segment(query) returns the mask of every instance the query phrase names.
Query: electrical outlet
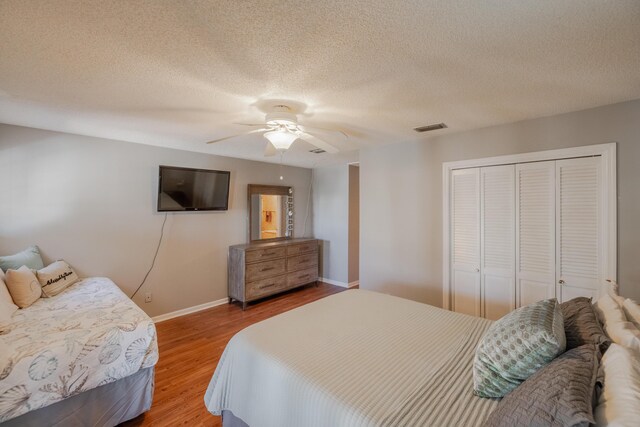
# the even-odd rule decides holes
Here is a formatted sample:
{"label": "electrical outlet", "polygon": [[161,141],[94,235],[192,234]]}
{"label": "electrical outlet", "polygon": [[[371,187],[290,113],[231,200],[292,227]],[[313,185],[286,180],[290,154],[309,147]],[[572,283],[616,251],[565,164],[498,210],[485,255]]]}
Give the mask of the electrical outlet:
{"label": "electrical outlet", "polygon": [[145,294],[145,303],[148,303],[152,302],[152,292],[151,294],[150,292]]}

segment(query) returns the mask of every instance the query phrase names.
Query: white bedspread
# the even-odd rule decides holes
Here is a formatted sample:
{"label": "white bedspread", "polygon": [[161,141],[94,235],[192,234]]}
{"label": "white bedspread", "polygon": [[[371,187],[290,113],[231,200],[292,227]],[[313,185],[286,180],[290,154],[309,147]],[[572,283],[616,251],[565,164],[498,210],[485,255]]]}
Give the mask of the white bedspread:
{"label": "white bedspread", "polygon": [[470,426],[482,424],[498,402],[473,395],[472,364],[475,347],[491,321],[455,313],[415,302],[365,290],[350,290],[323,299],[248,327],[233,337],[224,352],[205,395],[205,403],[209,411],[217,415],[228,409],[252,427],[271,426]]}
{"label": "white bedspread", "polygon": [[155,327],[151,319],[124,294],[111,280],[104,278],[89,278],[75,284],[55,297],[40,299],[33,305],[14,314],[10,329],[0,336],[0,422],[16,417],[32,410],[38,409],[90,389],[131,375],[143,368],[154,366],[158,358],[158,353]]}

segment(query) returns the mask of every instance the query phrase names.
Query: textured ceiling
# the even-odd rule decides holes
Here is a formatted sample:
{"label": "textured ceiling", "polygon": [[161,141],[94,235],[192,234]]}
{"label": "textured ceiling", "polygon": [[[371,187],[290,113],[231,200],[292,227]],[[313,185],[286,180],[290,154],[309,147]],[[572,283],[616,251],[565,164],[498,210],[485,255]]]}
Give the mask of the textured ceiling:
{"label": "textured ceiling", "polygon": [[331,134],[323,136],[345,150],[339,154],[310,154],[307,143],[296,142],[283,159],[285,163],[304,166],[321,165],[356,160],[358,148],[425,138],[412,132],[412,127],[443,121],[450,127],[435,134],[453,132],[582,109],[640,98],[640,1],[560,0],[332,1],[225,1],[1,0],[0,5],[0,122],[259,160],[266,140],[256,134],[207,146],[204,142],[245,130],[232,122],[263,120],[260,103],[270,99],[290,99],[307,105],[301,122],[340,127],[351,135],[346,142]]}

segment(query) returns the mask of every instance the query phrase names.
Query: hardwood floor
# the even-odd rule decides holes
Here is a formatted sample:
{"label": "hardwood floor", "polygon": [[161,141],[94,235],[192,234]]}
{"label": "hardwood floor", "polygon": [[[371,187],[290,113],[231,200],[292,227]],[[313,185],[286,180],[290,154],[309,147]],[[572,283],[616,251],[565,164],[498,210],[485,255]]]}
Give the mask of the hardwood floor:
{"label": "hardwood floor", "polygon": [[321,282],[318,287],[310,286],[279,295],[250,306],[244,311],[236,304],[229,304],[212,308],[196,313],[158,323],[157,328],[160,358],[155,371],[155,389],[152,407],[149,412],[120,425],[125,427],[142,426],[221,426],[221,418],[209,414],[204,405],[204,394],[220,357],[229,339],[240,330],[252,324],[302,305],[345,290],[346,289]]}

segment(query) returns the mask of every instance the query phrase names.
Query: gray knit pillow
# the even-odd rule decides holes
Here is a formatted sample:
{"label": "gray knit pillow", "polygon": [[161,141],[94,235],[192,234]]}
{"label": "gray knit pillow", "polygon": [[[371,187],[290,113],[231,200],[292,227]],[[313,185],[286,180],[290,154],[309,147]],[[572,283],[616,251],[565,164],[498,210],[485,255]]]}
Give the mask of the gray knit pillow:
{"label": "gray knit pillow", "polygon": [[600,324],[590,298],[584,297],[578,297],[561,304],[561,310],[563,315],[565,332],[567,345],[567,350],[578,347],[585,344],[596,344],[601,350],[604,353],[611,343],[610,339],[607,337]]}
{"label": "gray knit pillow", "polygon": [[506,315],[491,326],[483,337],[476,351],[473,367],[474,389],[475,394],[482,397],[503,397],[564,351],[566,347],[566,341],[562,313],[556,298],[534,303],[516,310]]}
{"label": "gray knit pillow", "polygon": [[599,363],[598,359],[599,349],[595,344],[588,344],[567,351],[533,375],[512,392],[502,399],[485,423],[483,427],[501,427],[538,426],[553,427],[576,426],[586,427],[594,423],[593,412],[593,397]]}

